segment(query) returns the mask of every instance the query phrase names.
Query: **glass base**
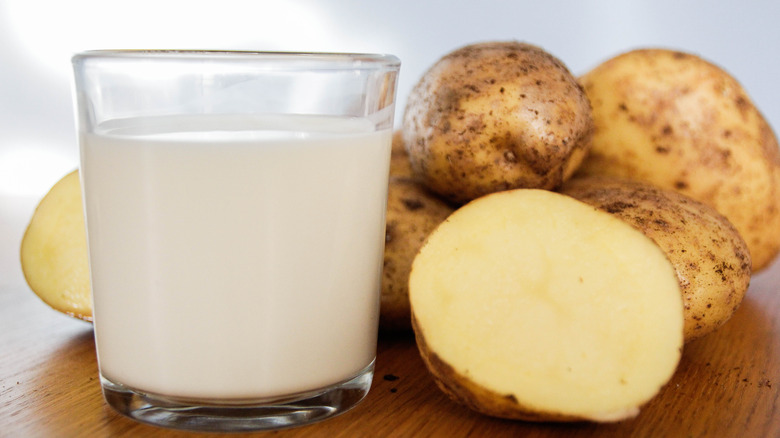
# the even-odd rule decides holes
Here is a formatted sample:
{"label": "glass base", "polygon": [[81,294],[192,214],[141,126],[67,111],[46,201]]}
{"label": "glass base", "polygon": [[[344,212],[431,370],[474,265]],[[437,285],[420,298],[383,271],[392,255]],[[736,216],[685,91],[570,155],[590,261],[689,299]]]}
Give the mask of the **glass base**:
{"label": "glass base", "polygon": [[273,430],[311,424],[346,412],[361,402],[368,392],[373,378],[374,366],[373,362],[353,378],[326,388],[275,401],[259,401],[255,403],[245,400],[234,403],[222,400],[202,402],[178,399],[136,391],[123,385],[115,383],[101,376],[101,382],[104,396],[108,404],[123,415],[148,424],[177,429],[208,432],[237,432]]}

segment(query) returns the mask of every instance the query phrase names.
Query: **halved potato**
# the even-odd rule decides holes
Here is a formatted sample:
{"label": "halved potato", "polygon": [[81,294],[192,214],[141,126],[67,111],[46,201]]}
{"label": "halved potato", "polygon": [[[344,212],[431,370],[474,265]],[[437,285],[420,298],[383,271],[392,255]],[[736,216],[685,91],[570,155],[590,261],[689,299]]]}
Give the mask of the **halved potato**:
{"label": "halved potato", "polygon": [[85,226],[79,175],[78,171],[73,171],[56,183],[40,202],[35,211],[21,242],[21,266],[28,285],[43,301],[56,310],[83,320],[92,321],[92,308]]}
{"label": "halved potato", "polygon": [[674,191],[662,189],[645,183],[606,177],[573,178],[565,184],[561,192],[616,216],[637,228],[654,241],[665,253],[675,268],[683,295],[685,320],[684,335],[686,342],[705,336],[724,324],[739,307],[748,288],[751,276],[751,259],[746,243],[731,223],[713,208]]}
{"label": "halved potato", "polygon": [[642,233],[621,220],[570,197],[554,192],[532,189],[519,189],[483,196],[456,211],[432,233],[414,261],[409,284],[414,331],[422,357],[440,387],[454,399],[479,412],[498,417],[536,421],[617,421],[637,415],[639,408],[657,394],[673,375],[680,359],[683,342],[683,307],[679,285],[673,267],[660,248]]}

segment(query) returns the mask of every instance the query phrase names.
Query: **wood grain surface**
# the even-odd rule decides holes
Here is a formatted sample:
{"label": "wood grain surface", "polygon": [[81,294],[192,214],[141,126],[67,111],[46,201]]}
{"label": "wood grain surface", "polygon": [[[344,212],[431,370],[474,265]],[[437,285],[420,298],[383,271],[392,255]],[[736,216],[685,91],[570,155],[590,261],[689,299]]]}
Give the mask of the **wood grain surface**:
{"label": "wood grain surface", "polygon": [[[366,400],[352,410],[338,417],[312,425],[280,431],[229,436],[328,437],[476,437],[481,436],[568,437],[780,437],[780,263],[776,262],[770,269],[754,276],[745,301],[728,323],[711,335],[686,345],[683,357],[676,374],[660,395],[650,402],[635,419],[613,424],[576,423],[572,424],[527,423],[490,418],[472,412],[450,401],[433,383],[419,356],[412,335],[380,336],[374,384]],[[211,434],[183,432],[144,425],[119,415],[104,403],[100,390],[91,325],[60,314],[48,308],[25,286],[0,290],[0,437],[205,437]]]}

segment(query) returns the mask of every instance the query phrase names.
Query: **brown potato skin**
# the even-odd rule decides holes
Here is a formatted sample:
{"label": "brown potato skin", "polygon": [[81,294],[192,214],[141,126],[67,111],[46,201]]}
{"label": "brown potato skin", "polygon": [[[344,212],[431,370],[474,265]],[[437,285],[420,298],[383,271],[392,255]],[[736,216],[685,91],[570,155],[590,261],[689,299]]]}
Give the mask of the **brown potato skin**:
{"label": "brown potato skin", "polygon": [[454,211],[452,207],[429,192],[414,180],[401,177],[391,177],[389,183],[386,222],[386,233],[382,282],[381,287],[379,328],[383,331],[411,331],[409,292],[408,282],[413,260],[429,234]]}
{"label": "brown potato skin", "polygon": [[399,129],[393,133],[391,150],[390,167],[389,173],[391,177],[398,177],[410,179],[415,178],[412,170],[408,152],[407,152],[403,138],[403,134]]}
{"label": "brown potato skin", "polygon": [[515,41],[478,43],[463,47],[444,56],[427,71],[413,89],[408,99],[403,119],[403,137],[415,175],[432,191],[452,202],[460,204],[492,192],[516,188],[554,189],[573,174],[584,158],[590,146],[593,127],[589,102],[577,81],[562,62],[538,47]]}
{"label": "brown potato skin", "polygon": [[780,251],[780,152],[774,132],[738,81],[722,69],[696,55],[665,49],[640,49],[621,54],[601,64],[581,77],[580,81],[591,101],[596,129],[590,154],[578,172],[582,174],[627,177],[677,191],[715,208],[738,229],[750,248],[754,273],[766,268]]}
{"label": "brown potato skin", "polygon": [[494,417],[535,422],[559,422],[592,421],[587,419],[561,414],[540,412],[519,403],[513,395],[500,394],[476,384],[456,371],[453,367],[441,359],[436,353],[429,349],[423,332],[412,315],[412,325],[414,330],[416,343],[422,359],[438,387],[452,400],[476,412]]}
{"label": "brown potato skin", "polygon": [[609,177],[575,177],[562,186],[561,192],[620,218],[641,231],[658,245],[664,251],[674,267],[680,284],[684,305],[684,341],[688,342],[702,337],[714,331],[728,320],[740,305],[749,286],[751,275],[751,260],[749,251],[745,242],[732,224],[713,208],[674,191],[655,187],[645,183]]}

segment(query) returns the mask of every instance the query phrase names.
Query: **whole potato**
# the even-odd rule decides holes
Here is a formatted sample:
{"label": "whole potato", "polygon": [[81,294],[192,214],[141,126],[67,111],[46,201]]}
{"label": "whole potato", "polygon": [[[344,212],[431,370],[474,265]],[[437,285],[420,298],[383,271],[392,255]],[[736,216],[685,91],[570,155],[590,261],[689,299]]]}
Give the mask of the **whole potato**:
{"label": "whole potato", "polygon": [[751,251],[753,273],[768,266],[780,249],[780,154],[775,134],[740,84],[724,70],[696,55],[663,49],[644,49],[624,53],[601,64],[580,78],[582,84],[592,104],[595,127],[592,150],[580,169],[581,174],[602,174],[632,178],[677,191],[715,208],[737,228]]}
{"label": "whole potato", "polygon": [[686,342],[699,338],[714,331],[729,319],[739,306],[749,286],[751,274],[751,258],[745,242],[731,223],[714,209],[675,191],[663,189],[645,183],[606,177],[575,177],[564,184],[561,192],[616,216],[638,229],[651,239],[664,251],[674,267],[679,281],[684,303],[684,338]]}
{"label": "whole potato", "polygon": [[413,173],[411,167],[410,159],[403,140],[403,133],[399,130],[393,133],[391,151],[389,176],[391,177],[413,178]]}
{"label": "whole potato", "polygon": [[589,148],[592,130],[591,110],[585,94],[564,64],[541,48],[520,42],[480,42],[460,48],[438,60],[422,77],[409,96],[403,119],[403,137],[415,175],[432,191],[453,202],[462,203],[492,192],[516,188],[555,189],[569,177],[579,165]]}
{"label": "whole potato", "polygon": [[391,177],[389,182],[386,224],[386,236],[380,304],[380,329],[388,331],[411,330],[410,307],[408,291],[408,283],[412,262],[430,232],[448,217],[454,209],[433,195],[416,182],[407,178]]}

